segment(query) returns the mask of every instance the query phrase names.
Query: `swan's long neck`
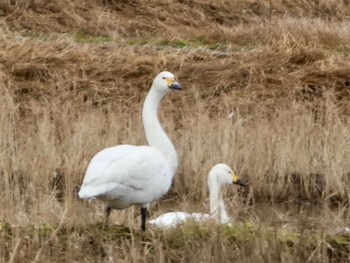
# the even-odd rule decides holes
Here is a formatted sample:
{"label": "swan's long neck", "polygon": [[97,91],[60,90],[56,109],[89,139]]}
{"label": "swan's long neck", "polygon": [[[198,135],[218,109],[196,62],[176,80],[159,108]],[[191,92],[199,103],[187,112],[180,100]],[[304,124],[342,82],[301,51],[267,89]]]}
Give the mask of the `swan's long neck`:
{"label": "swan's long neck", "polygon": [[229,222],[229,218],[226,211],[223,199],[223,196],[221,187],[217,180],[217,176],[213,176],[209,178],[209,182],[210,202],[210,212],[211,216],[222,223],[226,223]]}
{"label": "swan's long neck", "polygon": [[158,118],[157,111],[158,107],[166,92],[162,93],[158,92],[152,87],[147,96],[144,103],[142,113],[143,122],[146,138],[149,145],[159,151],[165,156],[169,163],[172,170],[174,177],[178,164],[178,159],[176,151],[172,143],[164,131],[160,123]]}

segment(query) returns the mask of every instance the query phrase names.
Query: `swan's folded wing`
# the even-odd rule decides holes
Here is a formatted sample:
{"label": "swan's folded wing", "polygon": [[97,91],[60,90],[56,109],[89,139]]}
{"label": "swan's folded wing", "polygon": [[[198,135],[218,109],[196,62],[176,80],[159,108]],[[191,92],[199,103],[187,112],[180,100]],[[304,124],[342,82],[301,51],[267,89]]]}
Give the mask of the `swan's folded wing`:
{"label": "swan's folded wing", "polygon": [[169,167],[163,155],[162,155],[156,150],[148,146],[119,145],[115,147],[107,148],[96,154],[92,159],[87,169],[79,195],[80,198],[89,198],[110,193],[116,189],[133,190],[141,190],[145,187],[148,187],[148,182],[152,178],[148,178],[144,175],[150,175],[153,171],[157,174],[159,179],[162,174],[167,173]]}
{"label": "swan's folded wing", "polygon": [[82,184],[88,184],[97,179],[102,175],[109,164],[118,160],[119,159],[124,158],[132,154],[139,146],[125,145],[119,145],[114,147],[106,148],[96,154],[91,160],[87,168],[85,176]]}
{"label": "swan's folded wing", "polygon": [[114,188],[116,186],[116,182],[114,182],[113,178],[109,178],[108,176],[104,176],[105,171],[111,164],[123,159],[128,159],[128,157],[132,157],[133,153],[139,149],[139,146],[125,145],[118,145],[118,146],[107,148],[99,152],[93,157],[88,166],[86,172],[79,194],[79,198],[86,198],[98,196],[109,191],[110,188]]}

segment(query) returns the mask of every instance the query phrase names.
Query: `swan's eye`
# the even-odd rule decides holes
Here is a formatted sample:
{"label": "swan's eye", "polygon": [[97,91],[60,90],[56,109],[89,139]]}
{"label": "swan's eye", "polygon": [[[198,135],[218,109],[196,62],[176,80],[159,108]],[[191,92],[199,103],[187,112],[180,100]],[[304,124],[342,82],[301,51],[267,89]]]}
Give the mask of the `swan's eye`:
{"label": "swan's eye", "polygon": [[163,79],[166,79],[164,76]]}

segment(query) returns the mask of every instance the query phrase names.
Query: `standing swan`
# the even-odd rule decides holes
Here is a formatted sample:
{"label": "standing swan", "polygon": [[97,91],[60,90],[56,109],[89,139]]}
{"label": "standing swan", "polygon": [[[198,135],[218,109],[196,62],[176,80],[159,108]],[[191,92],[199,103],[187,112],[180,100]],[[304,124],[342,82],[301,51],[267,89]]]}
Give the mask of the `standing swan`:
{"label": "standing swan", "polygon": [[157,75],[145,100],[142,111],[142,116],[145,133],[149,146],[120,145],[104,149],[96,154],[89,163],[81,188],[78,194],[80,198],[97,198],[106,202],[105,219],[107,225],[109,215],[112,209],[123,209],[135,204],[141,205],[141,229],[145,231],[146,227],[146,223],[147,209],[150,203],[160,198],[167,193],[171,185],[178,166],[178,159],[176,151],[170,140],[162,128],[158,119],[157,112],[158,107],[161,101],[170,89],[181,90],[181,85],[175,79],[172,73],[164,71]]}
{"label": "standing swan", "polygon": [[226,211],[223,199],[223,195],[221,189],[223,185],[230,184],[237,184],[242,186],[246,186],[246,183],[242,182],[232,170],[229,166],[225,164],[219,163],[212,167],[208,175],[208,185],[210,196],[210,214],[192,213],[191,214],[183,212],[172,212],[166,213],[162,215],[155,219],[149,221],[149,223],[153,224],[160,227],[174,227],[179,224],[189,219],[198,220],[203,220],[207,219],[212,218],[223,224],[230,221],[229,217]]}

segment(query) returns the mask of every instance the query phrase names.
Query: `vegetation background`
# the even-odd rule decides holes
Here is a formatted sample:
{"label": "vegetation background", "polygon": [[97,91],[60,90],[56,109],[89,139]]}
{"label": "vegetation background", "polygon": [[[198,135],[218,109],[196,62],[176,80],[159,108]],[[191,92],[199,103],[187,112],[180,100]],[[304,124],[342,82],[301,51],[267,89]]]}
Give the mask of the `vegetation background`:
{"label": "vegetation background", "polygon": [[[350,2],[346,0],[129,0],[52,0],[2,0],[0,7],[0,262],[331,262],[350,262],[349,232],[343,231],[350,223],[349,203],[350,199],[350,128],[349,124],[350,104]],[[140,117],[142,103],[156,74],[163,70],[174,71],[185,89],[181,92],[172,93],[163,100],[159,114],[163,125],[175,145],[181,160],[174,184],[169,194],[151,206],[150,217],[177,210],[205,212],[209,210],[206,175],[216,162],[224,162],[232,166],[241,177],[250,182],[250,187],[244,191],[233,186],[226,190],[226,204],[234,222],[232,227],[190,222],[175,229],[163,230],[151,227],[143,234],[139,229],[139,208],[112,212],[111,227],[102,229],[103,205],[99,202],[85,202],[76,197],[87,165],[93,155],[103,148],[121,143],[146,144]]]}

